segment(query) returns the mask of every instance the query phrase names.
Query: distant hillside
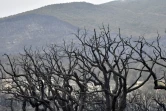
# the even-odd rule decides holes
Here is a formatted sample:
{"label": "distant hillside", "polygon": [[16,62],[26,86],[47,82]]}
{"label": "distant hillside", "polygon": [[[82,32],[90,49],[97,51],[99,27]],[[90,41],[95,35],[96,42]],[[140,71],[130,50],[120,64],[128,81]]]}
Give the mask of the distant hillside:
{"label": "distant hillside", "polygon": [[10,52],[8,53],[16,53],[20,51],[24,46],[28,46],[33,45],[34,47],[57,42],[57,43],[61,43],[63,39],[67,40],[71,40],[73,35],[70,33],[76,33],[78,28],[85,28],[89,30],[100,27],[102,24],[109,25],[113,33],[114,32],[118,32],[118,28],[121,28],[121,31],[124,36],[129,36],[131,35],[136,36],[155,37],[157,34],[157,30],[163,36],[166,28],[166,0],[117,0],[118,1],[109,2],[104,4],[98,5],[94,5],[89,3],[83,2],[79,2],[60,4],[51,5],[47,6],[34,10],[8,17],[0,19],[0,48],[1,46],[0,53]]}
{"label": "distant hillside", "polygon": [[134,35],[138,36],[144,34],[150,37],[155,35],[157,31],[163,33],[166,27],[165,25],[166,23],[166,0],[128,0],[124,1],[115,1],[99,5],[95,5],[83,2],[63,4],[52,5],[28,12],[29,13],[34,13],[46,15],[55,16],[60,19],[72,24],[78,27],[84,27],[92,29],[94,28],[98,28],[102,23],[107,25],[108,24],[110,25],[111,29],[115,32],[117,32],[117,29],[121,27],[123,34],[130,35]]}
{"label": "distant hillside", "polygon": [[33,46],[34,48],[39,47],[41,47],[47,44],[52,44],[58,42],[59,44],[61,40],[61,43],[63,39],[72,39],[73,35],[72,33],[73,33],[78,29],[72,25],[68,23],[58,19],[55,17],[42,15],[34,14],[27,14],[25,15],[21,15],[14,17],[5,19],[0,21],[0,28],[1,26],[0,35],[0,44],[1,50],[0,48],[0,53],[4,53],[8,52],[12,53],[16,53],[22,50],[24,47],[25,46],[30,47],[28,46]]}

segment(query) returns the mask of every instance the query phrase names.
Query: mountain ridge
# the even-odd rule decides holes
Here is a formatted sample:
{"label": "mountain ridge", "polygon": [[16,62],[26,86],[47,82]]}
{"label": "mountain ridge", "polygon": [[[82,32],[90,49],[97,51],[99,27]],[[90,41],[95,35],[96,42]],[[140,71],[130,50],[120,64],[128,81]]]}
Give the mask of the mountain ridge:
{"label": "mountain ridge", "polygon": [[[73,38],[71,33],[76,33],[78,28],[85,28],[90,31],[94,29],[94,28],[98,29],[102,24],[107,25],[109,24],[112,33],[118,32],[118,29],[121,28],[121,32],[124,36],[128,36],[132,35],[137,37],[140,36],[144,36],[147,38],[152,38],[157,36],[157,32],[164,36],[165,36],[166,12],[165,13],[166,5],[166,1],[162,0],[137,0],[133,1],[129,0],[127,1],[115,1],[109,2],[104,4],[96,5],[90,3],[82,2],[66,3],[60,4],[50,5],[26,12],[12,16],[0,19],[0,29],[1,27],[0,35],[1,45],[0,53],[4,53],[5,51],[10,52],[19,52],[24,45],[28,46],[30,45],[39,46],[43,46],[50,43],[51,44],[57,42],[61,43],[63,38],[64,40],[69,41]],[[35,45],[35,41],[40,43],[36,44]]]}

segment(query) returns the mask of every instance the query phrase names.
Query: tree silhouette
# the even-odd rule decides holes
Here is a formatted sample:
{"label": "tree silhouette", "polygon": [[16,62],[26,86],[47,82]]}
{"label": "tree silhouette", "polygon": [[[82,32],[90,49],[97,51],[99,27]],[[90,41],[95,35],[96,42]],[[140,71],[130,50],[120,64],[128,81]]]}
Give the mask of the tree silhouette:
{"label": "tree silhouette", "polygon": [[[77,43],[66,44],[66,42],[64,42],[63,46],[52,45],[42,50],[33,50],[24,48],[24,53],[15,58],[11,58],[9,55],[5,54],[8,60],[7,64],[0,62],[2,79],[11,79],[12,81],[11,87],[7,89],[3,89],[3,93],[9,94],[16,99],[22,101],[22,110],[25,111],[27,102],[37,111],[44,111],[48,110],[53,111],[90,111],[94,110],[101,111],[123,111],[126,107],[128,94],[136,90],[145,85],[146,82],[152,77],[154,81],[154,89],[166,89],[166,86],[159,84],[159,80],[164,79],[164,77],[159,79],[155,70],[156,66],[165,68],[163,50],[160,48],[159,37],[156,42],[149,42],[143,37],[136,38],[128,37],[122,37],[119,29],[119,33],[116,36],[111,34],[109,27],[105,27],[103,26],[98,33],[95,29],[93,36],[88,36],[86,29],[83,32],[79,30],[75,35],[77,39]],[[162,64],[159,60],[164,61]],[[159,104],[159,102],[155,99]]]}

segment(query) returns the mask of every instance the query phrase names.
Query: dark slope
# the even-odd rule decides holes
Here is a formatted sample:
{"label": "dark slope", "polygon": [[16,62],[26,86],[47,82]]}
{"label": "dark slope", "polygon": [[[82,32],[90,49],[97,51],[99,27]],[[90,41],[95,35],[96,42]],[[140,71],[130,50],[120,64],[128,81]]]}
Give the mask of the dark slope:
{"label": "dark slope", "polygon": [[1,50],[0,48],[0,53],[10,52],[12,53],[20,51],[24,46],[28,46],[32,45],[34,47],[38,46],[39,47],[40,47],[47,44],[58,43],[62,42],[62,39],[70,40],[73,32],[77,29],[77,28],[70,24],[58,19],[55,17],[42,15],[34,14],[28,14],[24,15],[21,15],[5,19],[0,21],[0,28],[1,26],[0,35],[0,39],[1,45],[0,43]]}

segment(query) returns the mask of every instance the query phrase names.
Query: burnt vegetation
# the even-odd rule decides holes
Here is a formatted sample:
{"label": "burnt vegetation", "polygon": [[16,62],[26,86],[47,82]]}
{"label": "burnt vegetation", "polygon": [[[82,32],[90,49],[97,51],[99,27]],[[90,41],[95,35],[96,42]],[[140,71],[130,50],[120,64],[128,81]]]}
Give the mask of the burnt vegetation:
{"label": "burnt vegetation", "polygon": [[[7,58],[7,62],[0,62],[1,80],[2,85],[1,89],[1,93],[7,95],[11,102],[10,107],[12,111],[15,111],[13,104],[19,103],[21,111],[33,110],[38,111],[158,111],[166,111],[166,107],[165,105],[166,99],[162,91],[166,89],[165,80],[165,73],[166,61],[164,48],[160,44],[160,38],[159,34],[156,40],[150,42],[143,37],[136,38],[128,37],[122,37],[119,29],[119,33],[114,38],[111,34],[109,27],[105,27],[103,26],[98,33],[95,29],[93,36],[88,36],[87,31],[83,31],[79,30],[75,35],[78,41],[78,43],[71,42],[70,45],[64,42],[63,46],[51,45],[41,50],[33,50],[30,48],[25,48],[23,53],[16,57],[12,57],[6,54],[3,56]],[[155,91],[143,91],[142,89],[149,81],[152,86],[150,90],[161,90],[159,94]]]}

